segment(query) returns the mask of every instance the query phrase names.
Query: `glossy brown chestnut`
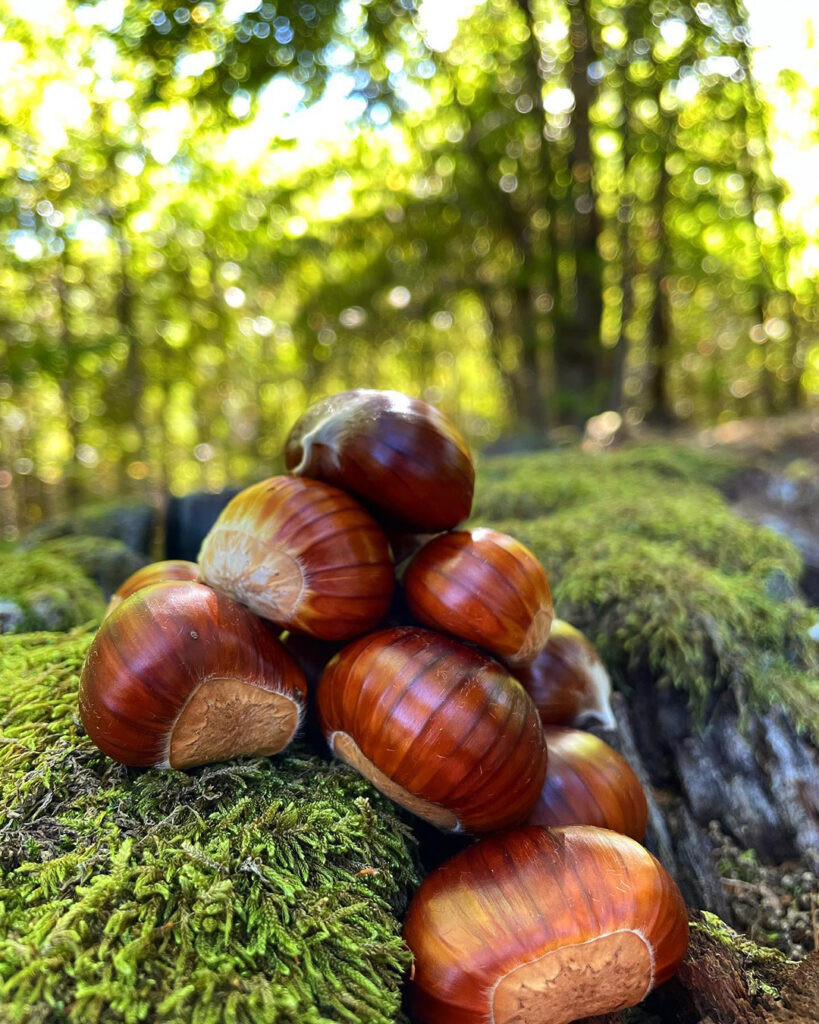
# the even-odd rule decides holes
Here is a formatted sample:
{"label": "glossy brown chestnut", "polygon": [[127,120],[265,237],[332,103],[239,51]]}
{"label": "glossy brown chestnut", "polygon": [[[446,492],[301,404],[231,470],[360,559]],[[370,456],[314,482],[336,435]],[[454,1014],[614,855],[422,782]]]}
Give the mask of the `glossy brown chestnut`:
{"label": "glossy brown chestnut", "polygon": [[634,1006],[675,972],[688,946],[687,912],[675,883],[653,856],[632,839],[606,830],[582,826],[556,829],[525,827],[479,841],[428,875],[414,897],[404,926],[404,937],[415,957],[412,991],[413,1021],[423,1024],[561,1024]]}
{"label": "glossy brown chestnut", "polygon": [[302,673],[278,641],[272,628],[238,603],[204,585],[192,582],[165,582],[142,588],[122,602],[103,622],[89,650],[81,676],[79,692],[80,717],[91,740],[109,756],[127,765],[183,768],[242,755],[272,755],[286,747],[298,729],[305,705],[306,685]]}
{"label": "glossy brown chestnut", "polygon": [[138,570],[125,580],[115,592],[110,601],[106,611],[106,615],[111,613],[123,600],[142,588],[160,582],[175,581],[199,581],[199,568],[196,563],[184,560],[166,560],[150,564]]}
{"label": "glossy brown chestnut", "polygon": [[538,801],[528,819],[529,824],[546,826],[591,825],[613,830],[641,841],[645,835],[648,811],[644,792],[639,780],[625,758],[602,740],[590,733],[568,728],[545,726],[544,730],[549,756],[549,766],[546,779]]}
{"label": "glossy brown chestnut", "polygon": [[538,797],[546,771],[547,751],[537,712],[522,687],[494,660],[445,636],[415,627],[385,630],[353,642],[331,661],[319,684],[317,702],[320,726],[333,753],[356,769],[395,802],[446,831],[486,832],[524,821]]}
{"label": "glossy brown chestnut", "polygon": [[579,630],[563,620],[554,619],[546,646],[530,666],[513,668],[513,674],[519,679],[535,702],[544,724],[583,726],[596,723],[610,729],[616,728],[616,721],[610,704],[611,688],[609,676],[595,648]]}
{"label": "glossy brown chestnut", "polygon": [[300,667],[308,684],[308,692],[313,692],[329,662],[340,651],[341,646],[338,642],[334,643],[320,640],[305,634],[286,632],[281,635],[280,639],[287,652]]}
{"label": "glossy brown chestnut", "polygon": [[352,497],[335,487],[310,479],[280,476],[263,481],[239,493],[227,505],[205,539],[198,558],[202,580],[250,607],[255,613],[284,627],[332,641],[348,639],[374,628],[387,613],[394,587],[394,572],[386,537],[373,519]]}
{"label": "glossy brown chestnut", "polygon": [[297,421],[286,440],[285,457],[286,467],[295,474],[320,479],[347,490],[410,529],[433,532],[453,527],[469,515],[474,487],[474,468],[465,440],[451,422],[433,406],[394,391],[360,389],[336,394],[314,404]]}
{"label": "glossy brown chestnut", "polygon": [[553,617],[552,599],[546,574],[536,557],[522,544],[508,535],[490,529],[481,528],[442,534],[424,546],[410,564],[403,580],[410,609],[417,618],[426,624],[482,646],[511,665],[524,665],[534,660],[546,644]]}

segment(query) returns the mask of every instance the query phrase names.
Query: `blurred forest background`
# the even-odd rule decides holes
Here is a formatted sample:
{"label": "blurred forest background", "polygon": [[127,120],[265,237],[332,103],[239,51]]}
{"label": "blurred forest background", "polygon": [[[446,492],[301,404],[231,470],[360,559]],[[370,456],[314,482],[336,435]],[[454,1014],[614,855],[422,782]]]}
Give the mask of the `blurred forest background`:
{"label": "blurred forest background", "polygon": [[283,436],[309,400],[351,385],[392,387],[425,397],[453,415],[477,447],[507,437],[529,445],[609,410],[611,423],[706,424],[809,407],[819,392],[819,56],[808,0],[681,2],[677,0],[330,0],[255,2],[0,0],[0,516],[5,537],[88,496],[214,489],[277,469]]}

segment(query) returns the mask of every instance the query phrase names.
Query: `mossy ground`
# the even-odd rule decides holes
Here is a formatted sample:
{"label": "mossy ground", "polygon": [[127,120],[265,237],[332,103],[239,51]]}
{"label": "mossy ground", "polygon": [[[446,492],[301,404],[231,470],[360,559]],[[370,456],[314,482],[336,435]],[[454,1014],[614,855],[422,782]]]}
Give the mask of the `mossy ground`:
{"label": "mossy ground", "polygon": [[1,631],[18,633],[39,630],[66,630],[85,623],[101,619],[105,606],[101,591],[74,561],[56,551],[18,549],[0,553],[0,616],[4,620]]}
{"label": "mossy ground", "polygon": [[350,771],[301,752],[270,759],[245,760],[186,772],[126,770],[99,753],[83,735],[76,716],[76,681],[91,635],[85,632],[66,636],[42,634],[0,638],[0,1004],[0,1021],[10,1024],[41,1022],[271,1022],[310,1024],[338,1021],[388,1023],[400,1016],[400,983],[409,963],[397,923],[415,873],[410,836],[385,799]]}
{"label": "mossy ground", "polygon": [[660,683],[685,689],[698,712],[706,711],[709,701],[730,684],[759,709],[783,704],[799,726],[819,738],[819,664],[816,644],[808,634],[817,617],[798,596],[797,585],[802,566],[798,552],[785,538],[737,519],[713,485],[725,482],[737,468],[732,460],[668,446],[653,446],[595,455],[561,451],[486,460],[481,467],[472,522],[492,525],[517,537],[539,555],[549,574],[558,614],[584,629],[598,646],[618,684],[627,690],[630,673],[645,669]]}

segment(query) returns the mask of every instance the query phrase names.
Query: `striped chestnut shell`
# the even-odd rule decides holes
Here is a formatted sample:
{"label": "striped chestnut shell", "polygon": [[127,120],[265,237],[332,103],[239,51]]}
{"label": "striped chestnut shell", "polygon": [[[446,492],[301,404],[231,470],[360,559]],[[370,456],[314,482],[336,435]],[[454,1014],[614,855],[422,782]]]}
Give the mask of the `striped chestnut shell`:
{"label": "striped chestnut shell", "polygon": [[540,792],[546,771],[547,751],[536,709],[521,686],[493,659],[450,638],[420,628],[406,627],[381,631],[350,644],[331,661],[320,680],[317,697],[319,723],[331,750],[397,803],[445,831],[485,832],[524,822]]}
{"label": "striped chestnut shell", "polygon": [[449,860],[426,877],[411,903],[403,933],[415,959],[411,998],[414,1022],[423,1024],[559,1024],[615,1012],[635,1004],[674,973],[688,946],[687,911],[675,883],[656,859],[634,840],[607,830],[584,826],[550,829],[530,826],[481,840]]}
{"label": "striped chestnut shell", "polygon": [[387,538],[373,519],[350,495],[320,481],[279,475],[240,491],[227,505],[205,539],[198,558],[202,579],[278,625],[330,641],[345,640],[374,628],[387,613],[394,588],[394,574]]}
{"label": "striped chestnut shell", "polygon": [[394,391],[359,389],[335,394],[312,405],[293,426],[285,445],[285,464],[296,475],[316,478],[344,489],[409,529],[434,532],[455,526],[470,514],[474,486],[474,467],[466,442],[448,418],[430,404]]}
{"label": "striped chestnut shell", "polygon": [[555,618],[545,648],[529,666],[514,667],[512,671],[534,700],[544,724],[586,726],[594,723],[610,729],[617,727],[610,701],[611,687],[608,673],[595,648],[582,632],[567,622]]}
{"label": "striped chestnut shell", "polygon": [[127,578],[113,594],[106,611],[106,616],[110,613],[129,596],[144,587],[157,583],[171,581],[199,581],[199,568],[196,563],[185,560],[166,560],[150,564],[141,568]]}
{"label": "striped chestnut shell", "polygon": [[549,767],[541,794],[528,820],[529,824],[546,826],[591,825],[614,830],[641,842],[646,832],[648,809],[642,785],[628,762],[614,749],[595,735],[576,729],[546,726],[544,730],[549,756]]}
{"label": "striped chestnut shell", "polygon": [[242,605],[202,584],[178,581],[161,583],[140,589],[120,604],[103,622],[92,643],[81,674],[79,693],[80,717],[91,740],[105,753],[128,766],[185,768],[242,755],[273,755],[286,747],[298,730],[305,706],[306,686],[303,674],[278,641],[272,628]]}
{"label": "striped chestnut shell", "polygon": [[410,563],[403,580],[411,612],[425,624],[481,646],[511,665],[526,665],[534,660],[547,642],[553,617],[552,597],[544,569],[531,551],[509,535],[485,528],[443,534],[428,542]]}

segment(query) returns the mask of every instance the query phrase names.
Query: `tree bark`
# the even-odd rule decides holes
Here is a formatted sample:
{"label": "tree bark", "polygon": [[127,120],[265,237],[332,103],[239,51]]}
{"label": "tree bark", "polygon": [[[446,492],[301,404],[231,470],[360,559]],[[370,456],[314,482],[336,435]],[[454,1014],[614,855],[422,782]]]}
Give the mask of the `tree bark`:
{"label": "tree bark", "polygon": [[652,306],[647,340],[649,374],[647,420],[664,425],[673,422],[674,417],[669,390],[668,372],[670,362],[672,329],[667,277],[669,270],[668,238],[665,223],[665,209],[668,196],[669,176],[666,165],[666,148],[672,132],[667,131],[660,150],[655,220],[657,253],[652,272]]}
{"label": "tree bark", "polygon": [[573,49],[571,84],[575,105],[572,117],[572,148],[568,159],[572,183],[570,194],[571,207],[567,211],[571,226],[571,248],[574,264],[574,294],[561,303],[555,334],[555,371],[562,404],[570,421],[580,422],[590,415],[600,411],[610,393],[613,361],[611,352],[604,352],[600,344],[603,262],[598,247],[600,227],[596,206],[590,111],[595,91],[587,73],[594,58],[592,31],[587,0],[573,0],[571,8],[571,41]]}

